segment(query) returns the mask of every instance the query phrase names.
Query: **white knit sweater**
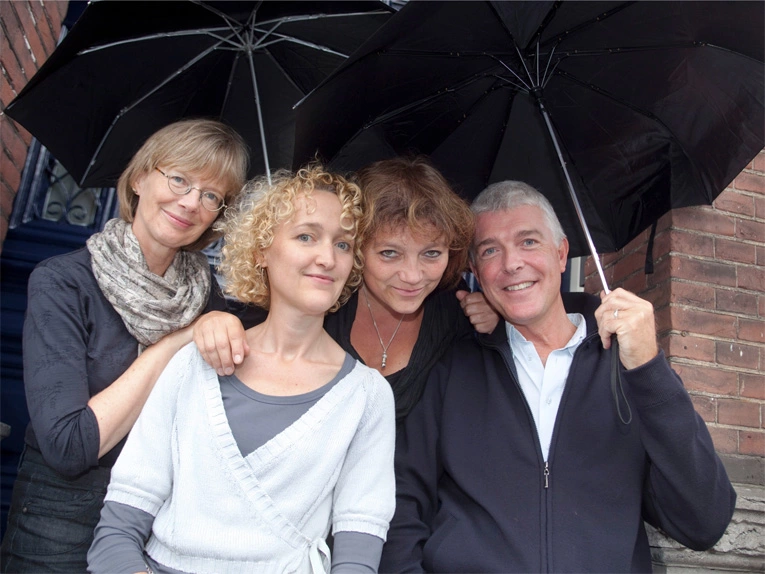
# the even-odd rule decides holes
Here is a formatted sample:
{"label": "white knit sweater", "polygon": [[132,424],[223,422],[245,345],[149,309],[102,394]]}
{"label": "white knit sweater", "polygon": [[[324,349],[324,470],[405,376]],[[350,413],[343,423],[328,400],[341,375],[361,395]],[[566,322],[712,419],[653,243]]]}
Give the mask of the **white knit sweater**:
{"label": "white knit sweater", "polygon": [[315,572],[330,569],[325,539],[329,531],[358,531],[385,539],[395,505],[395,483],[393,467],[395,432],[394,400],[389,384],[378,372],[359,363],[296,422],[248,456],[243,458],[227,423],[216,372],[204,362],[193,343],[176,354],[159,379],[114,466],[106,500],[130,505],[156,516],[145,551],[157,562],[182,571],[233,573]]}

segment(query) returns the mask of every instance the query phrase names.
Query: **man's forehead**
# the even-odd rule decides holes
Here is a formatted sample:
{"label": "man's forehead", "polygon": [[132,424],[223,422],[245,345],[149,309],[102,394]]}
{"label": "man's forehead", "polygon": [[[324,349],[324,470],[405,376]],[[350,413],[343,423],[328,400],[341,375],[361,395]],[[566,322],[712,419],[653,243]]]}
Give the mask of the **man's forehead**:
{"label": "man's forehead", "polygon": [[[478,241],[484,236],[523,237],[533,235],[543,235],[547,232],[552,232],[548,228],[547,222],[542,211],[539,207],[531,205],[524,205],[513,208],[477,214],[475,236]],[[532,212],[536,212],[540,217],[533,217]]]}

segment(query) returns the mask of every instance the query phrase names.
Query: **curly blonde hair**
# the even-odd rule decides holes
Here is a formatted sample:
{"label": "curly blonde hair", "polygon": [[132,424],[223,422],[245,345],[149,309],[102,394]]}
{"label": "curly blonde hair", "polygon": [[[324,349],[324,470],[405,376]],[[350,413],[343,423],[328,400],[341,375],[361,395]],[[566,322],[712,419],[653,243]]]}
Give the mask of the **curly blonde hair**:
{"label": "curly blonde hair", "polygon": [[286,170],[280,170],[274,173],[269,184],[266,176],[261,176],[246,183],[237,204],[227,209],[223,223],[218,225],[224,233],[224,243],[219,271],[223,274],[225,285],[224,290],[242,302],[255,304],[266,309],[270,307],[270,290],[267,269],[262,267],[259,262],[265,250],[272,244],[277,226],[292,217],[296,208],[296,200],[300,195],[310,198],[313,192],[317,190],[334,193],[340,201],[342,208],[341,220],[343,228],[351,233],[353,240],[353,267],[338,300],[328,312],[334,312],[347,301],[362,281],[363,259],[359,243],[356,239],[362,212],[362,200],[360,188],[340,175],[328,172],[320,163],[313,163],[299,170],[294,174]]}

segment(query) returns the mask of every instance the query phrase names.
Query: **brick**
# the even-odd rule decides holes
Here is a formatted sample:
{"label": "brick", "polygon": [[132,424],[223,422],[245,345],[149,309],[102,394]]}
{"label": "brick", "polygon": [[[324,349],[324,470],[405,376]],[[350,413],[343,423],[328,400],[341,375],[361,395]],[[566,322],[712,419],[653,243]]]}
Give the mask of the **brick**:
{"label": "brick", "polygon": [[696,411],[702,418],[706,422],[716,422],[716,409],[717,401],[714,397],[710,397],[698,395],[692,395],[690,397]]}
{"label": "brick", "polygon": [[760,428],[761,424],[760,417],[760,403],[731,399],[722,398],[718,400],[717,411],[717,421],[721,424],[750,427],[755,428]]}
{"label": "brick", "polygon": [[30,13],[28,2],[15,2],[17,16],[30,51],[37,69],[43,64],[46,58],[45,52],[36,29],[35,23]]}
{"label": "brick", "polygon": [[5,218],[0,218],[0,256],[2,253],[2,246],[8,230],[8,220]]}
{"label": "brick", "polygon": [[[6,70],[7,76],[7,80],[15,93],[20,92],[27,80],[22,69],[21,64],[15,54],[5,34],[0,32],[0,65]],[[0,0],[0,6],[5,5]]]}
{"label": "brick", "polygon": [[715,304],[715,289],[708,285],[678,281],[672,281],[670,286],[671,292],[670,300],[672,304],[696,307],[703,309],[713,309]]}
{"label": "brick", "polygon": [[694,233],[678,229],[673,229],[670,233],[670,248],[673,253],[677,253],[702,257],[714,258],[714,241],[713,237],[704,234]]}
{"label": "brick", "polygon": [[756,246],[756,265],[763,266],[765,266],[765,246],[758,246],[760,245]]}
{"label": "brick", "polygon": [[761,317],[765,317],[765,294],[758,296],[758,316]]}
{"label": "brick", "polygon": [[673,327],[671,319],[671,307],[664,307],[655,311],[655,321],[657,332],[663,336],[668,331],[672,329]]}
{"label": "brick", "polygon": [[669,305],[670,299],[670,287],[668,282],[665,286],[637,291],[632,291],[642,298],[648,300],[653,305],[656,310],[660,309]]}
{"label": "brick", "polygon": [[8,40],[11,46],[12,51],[19,63],[25,80],[28,81],[34,74],[37,69],[37,66],[33,60],[31,54],[24,41],[23,36],[19,30],[9,34]]}
{"label": "brick", "polygon": [[11,2],[0,2],[0,19],[2,20],[12,22],[16,20],[10,20],[15,18],[15,16]]}
{"label": "brick", "polygon": [[737,279],[738,287],[755,291],[762,292],[763,288],[765,285],[765,268],[761,267],[739,266],[737,270]]}
{"label": "brick", "polygon": [[752,196],[742,194],[732,190],[726,190],[714,200],[713,204],[714,208],[722,212],[743,215],[753,217],[755,213],[754,200]]}
{"label": "brick", "polygon": [[68,8],[69,0],[60,1],[56,0],[50,1],[51,0],[46,0],[46,6],[54,5],[56,7],[54,9],[48,8],[51,12],[54,17],[57,9],[58,13],[58,21],[62,22],[66,15]]}
{"label": "brick", "polygon": [[2,170],[2,177],[10,190],[14,193],[18,190],[21,180],[21,170],[17,169],[3,154],[0,158],[4,158]]}
{"label": "brick", "polygon": [[747,315],[756,316],[758,300],[755,294],[743,292],[738,290],[728,289],[717,289],[715,292],[715,304],[714,308],[721,311],[736,313],[742,315]]}
{"label": "brick", "polygon": [[736,372],[712,366],[708,367],[696,365],[691,365],[672,361],[672,367],[682,379],[686,388],[689,392],[694,391],[718,395],[738,396],[738,381]]}
{"label": "brick", "polygon": [[684,336],[680,334],[669,334],[669,356],[675,358],[679,358],[709,362],[713,362],[715,355],[715,344],[714,340],[701,338],[688,335]]}
{"label": "brick", "polygon": [[46,12],[42,3],[35,1],[31,1],[29,6],[33,16],[37,23],[36,28],[41,40],[41,43],[45,51],[46,59],[53,51],[57,43],[58,33],[53,28],[51,24],[50,19]]}
{"label": "brick", "polygon": [[715,344],[716,351],[715,352],[716,359],[719,364],[729,366],[755,370],[759,368],[760,362],[760,350],[757,346],[741,344],[735,342],[717,341]]}
{"label": "brick", "polygon": [[0,108],[4,108],[16,97],[16,93],[11,86],[10,82],[8,78],[5,74],[0,72]]}
{"label": "brick", "polygon": [[718,260],[737,262],[749,264],[756,264],[756,246],[752,244],[743,243],[739,240],[733,240],[717,237],[714,240],[714,257]]}
{"label": "brick", "polygon": [[709,312],[706,311],[670,306],[671,320],[671,324],[675,330],[681,331],[685,331],[691,334],[699,334],[711,336],[724,339],[734,339],[736,336],[736,318],[732,316]]}
{"label": "brick", "polygon": [[736,271],[736,266],[725,262],[691,259],[683,257],[673,257],[670,264],[672,278],[691,280],[690,281],[710,283],[716,285],[735,287],[737,284]]}
{"label": "brick", "polygon": [[661,232],[657,232],[654,242],[653,251],[654,258],[657,259],[668,254],[671,249],[671,243],[672,229]]}
{"label": "brick", "polygon": [[749,191],[762,194],[765,194],[765,177],[761,175],[757,175],[745,172],[743,172],[734,179],[733,183],[734,189]]}
{"label": "brick", "polygon": [[744,397],[761,400],[765,400],[765,375],[761,374],[739,373],[740,387],[740,395]]}
{"label": "brick", "polygon": [[738,338],[746,341],[750,341],[755,343],[759,343],[765,347],[765,320],[759,320],[739,318],[738,325]]}
{"label": "brick", "polygon": [[765,457],[765,432],[757,431],[739,431],[739,454],[752,455],[761,457]]}
{"label": "brick", "polygon": [[734,429],[723,428],[709,425],[708,429],[712,438],[716,451],[720,453],[731,454],[738,453],[738,432]]}
{"label": "brick", "polygon": [[765,172],[765,152],[761,151],[753,160],[751,164],[752,165],[752,169],[758,171]]}
{"label": "brick", "polygon": [[645,262],[645,250],[641,251],[636,251],[619,260],[613,267],[613,284],[617,284],[621,282],[629,276],[635,273],[639,273],[644,274]]}
{"label": "brick", "polygon": [[67,12],[69,3],[68,0],[40,0],[47,19],[53,31],[54,38],[58,39],[61,30],[61,26]]}
{"label": "brick", "polygon": [[736,223],[736,238],[747,241],[753,241],[762,243],[765,242],[765,222],[761,222],[750,220],[738,219]]}
{"label": "brick", "polygon": [[654,273],[646,276],[646,284],[649,288],[661,286],[662,285],[668,283],[671,278],[671,267],[672,257],[668,255],[654,260]]}
{"label": "brick", "polygon": [[7,155],[15,166],[19,169],[23,169],[26,157],[28,147],[18,134],[11,122],[6,120],[5,115],[0,120],[0,142],[2,142],[2,149],[7,151]]}
{"label": "brick", "polygon": [[765,197],[755,197],[754,201],[755,207],[755,217],[759,219],[765,219]]}
{"label": "brick", "polygon": [[645,291],[647,287],[646,282],[646,275],[642,269],[640,271],[636,272],[621,282],[617,282],[612,285],[612,289],[618,287],[625,289],[642,297],[641,293]]}
{"label": "brick", "polygon": [[672,215],[675,210],[670,210],[670,211],[661,216],[657,222],[657,235],[662,232],[667,230],[671,228],[673,224],[673,219]]}
{"label": "brick", "polygon": [[735,232],[735,227],[733,219],[729,215],[715,211],[710,207],[691,207],[672,210],[672,226],[676,229],[683,229],[716,235],[729,236],[733,236]]}
{"label": "brick", "polygon": [[7,188],[2,188],[0,191],[0,208],[3,214],[7,214],[9,217],[12,212],[15,193],[10,192]]}

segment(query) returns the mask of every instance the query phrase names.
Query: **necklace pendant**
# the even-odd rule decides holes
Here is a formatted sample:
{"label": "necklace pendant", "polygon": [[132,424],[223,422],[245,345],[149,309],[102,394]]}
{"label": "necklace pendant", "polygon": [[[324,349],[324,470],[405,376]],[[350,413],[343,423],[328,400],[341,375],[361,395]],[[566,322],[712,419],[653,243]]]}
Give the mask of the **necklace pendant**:
{"label": "necklace pendant", "polygon": [[387,352],[383,352],[382,356],[381,369],[384,369],[386,366],[387,356]]}

